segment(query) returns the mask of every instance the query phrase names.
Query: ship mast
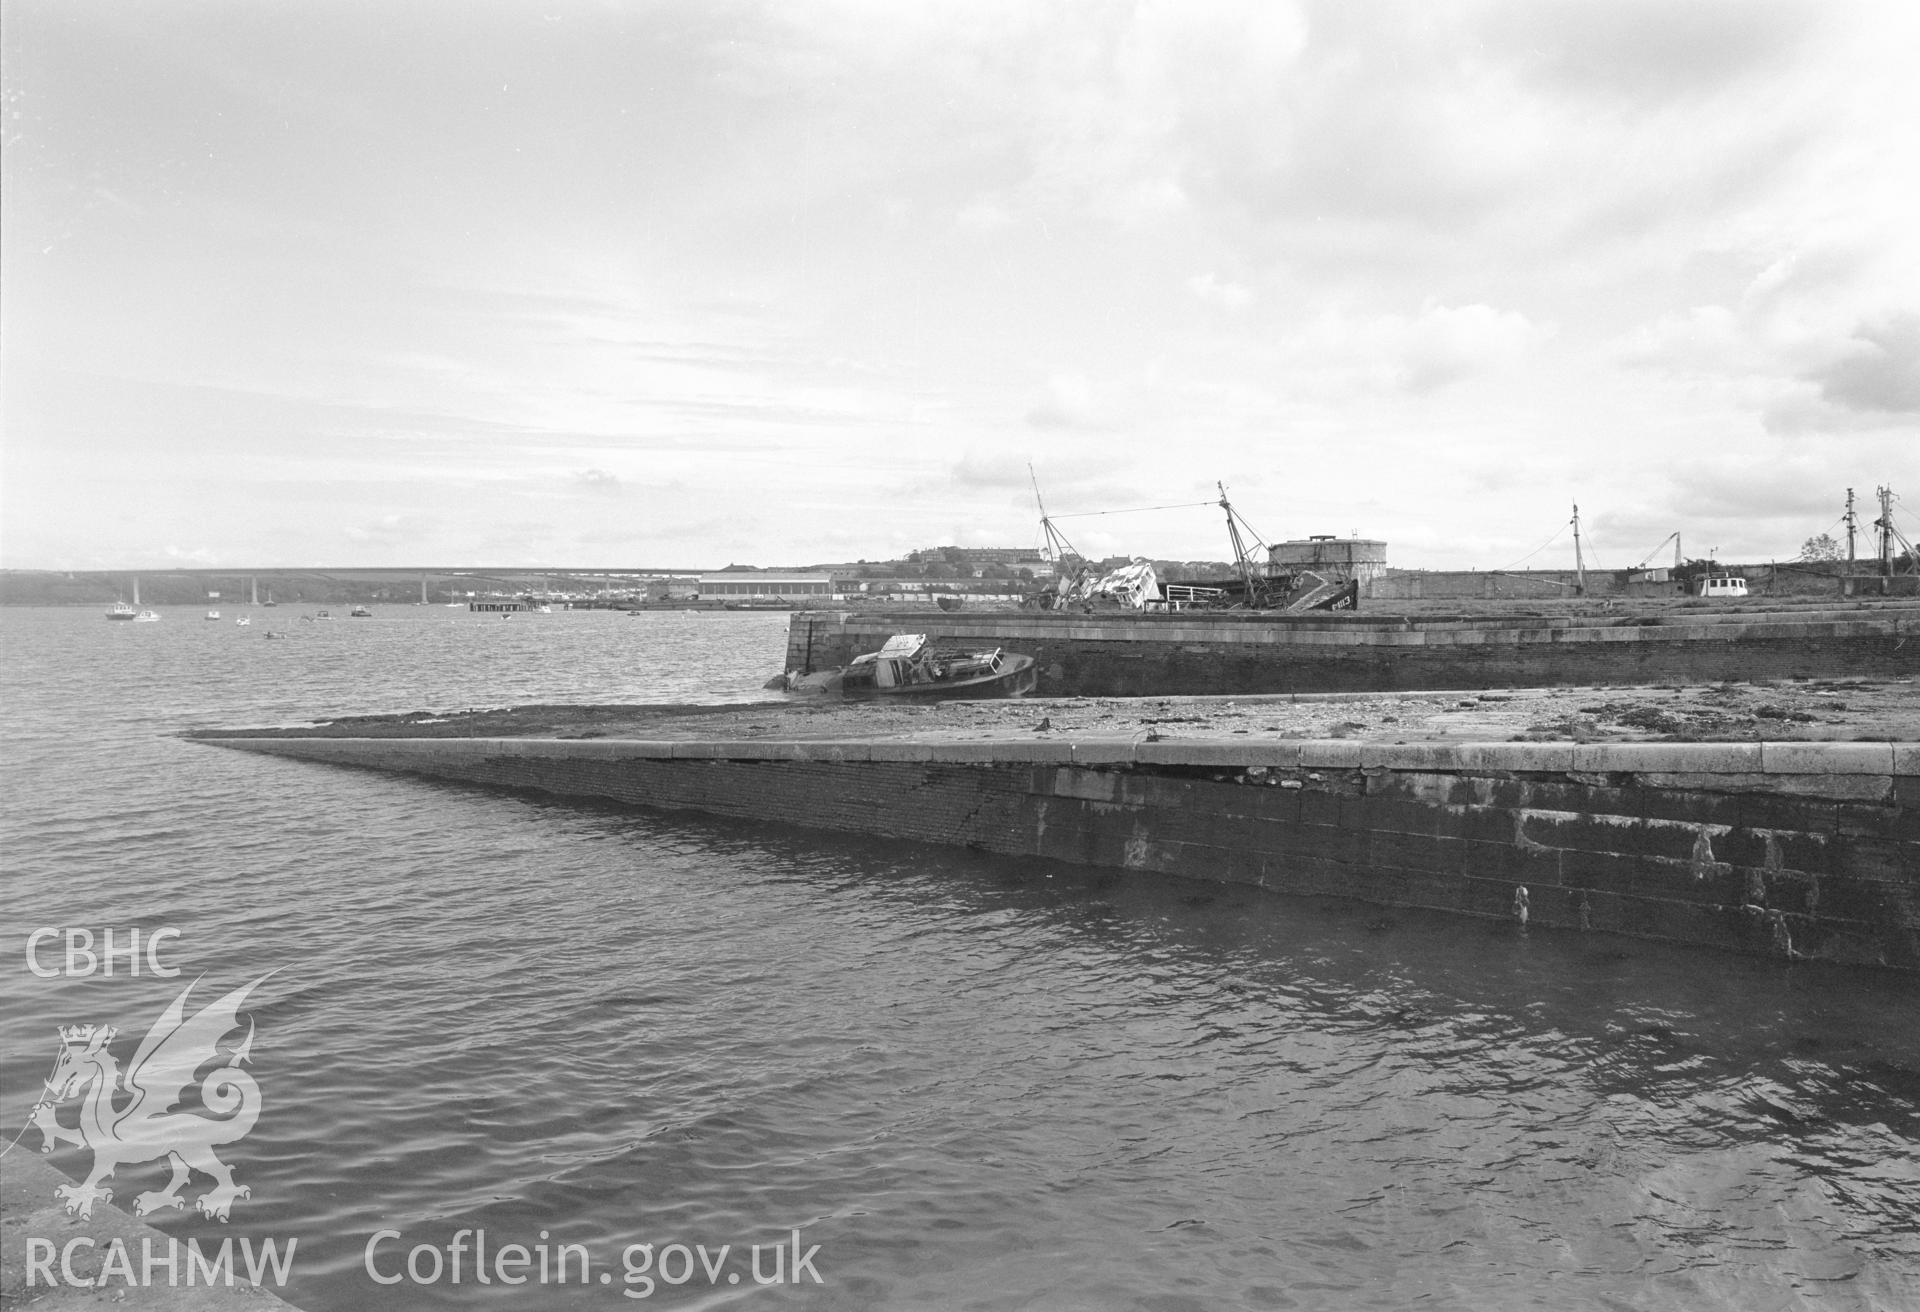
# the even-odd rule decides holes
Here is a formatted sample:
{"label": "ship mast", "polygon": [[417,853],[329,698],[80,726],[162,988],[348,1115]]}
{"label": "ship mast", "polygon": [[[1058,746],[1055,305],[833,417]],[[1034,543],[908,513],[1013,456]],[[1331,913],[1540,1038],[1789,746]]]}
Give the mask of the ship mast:
{"label": "ship mast", "polygon": [[1582,549],[1580,536],[1578,507],[1576,501],[1573,505],[1572,525],[1576,557],[1576,590],[1579,595],[1585,595],[1586,587]]}
{"label": "ship mast", "polygon": [[1244,527],[1256,546],[1264,547],[1268,545],[1253,528],[1237,514],[1226,495],[1223,482],[1217,482],[1216,486],[1220,492],[1219,506],[1224,510],[1234,555],[1245,589],[1246,603],[1249,608],[1260,609],[1265,603],[1266,579],[1256,577],[1256,568],[1240,530]]}
{"label": "ship mast", "polygon": [[1881,508],[1880,516],[1873,524],[1879,531],[1880,543],[1879,547],[1880,571],[1883,575],[1892,575],[1893,545],[1891,501],[1893,496],[1890,487],[1880,486],[1875,489]]}
{"label": "ship mast", "polygon": [[1079,558],[1080,554],[1058,529],[1047,513],[1032,465],[1029,462],[1029,472],[1040,517],[1045,543],[1044,549],[1050,562],[1055,566],[1057,576],[1062,558],[1069,555]]}
{"label": "ship mast", "polygon": [[1920,574],[1920,554],[1895,523],[1893,517],[1893,503],[1897,498],[1892,488],[1883,486],[1876,489],[1882,512],[1873,525],[1880,530],[1880,565],[1882,573],[1889,576],[1895,573],[1895,546],[1902,548],[1907,561],[1907,572]]}

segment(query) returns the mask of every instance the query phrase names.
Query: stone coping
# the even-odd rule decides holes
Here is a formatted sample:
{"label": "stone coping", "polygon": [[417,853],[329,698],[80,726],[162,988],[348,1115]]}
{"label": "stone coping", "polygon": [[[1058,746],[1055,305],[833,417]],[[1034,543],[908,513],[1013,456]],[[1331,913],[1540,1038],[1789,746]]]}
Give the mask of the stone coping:
{"label": "stone coping", "polygon": [[250,750],[345,759],[377,757],[568,757],[585,760],[651,759],[766,761],[1192,765],[1292,769],[1383,769],[1557,773],[1647,773],[1671,775],[1787,775],[1920,776],[1920,743],[1795,741],[1746,743],[1378,742],[1349,739],[1256,741],[1241,737],[1216,738],[1026,736],[958,741],[925,738],[769,739],[685,741],[519,737],[361,738],[339,737],[228,737],[196,740]]}
{"label": "stone coping", "polygon": [[1894,636],[1914,629],[1914,612],[1820,612],[1642,617],[1627,615],[1447,619],[1373,618],[1357,621],[1257,617],[1197,618],[1186,612],[1162,615],[1119,612],[1088,615],[994,612],[836,617],[801,611],[796,622],[824,620],[830,632],[872,639],[896,632],[923,630],[947,640],[1021,644],[1048,641],[1183,644],[1227,648],[1395,648],[1538,647],[1665,644],[1692,642],[1854,640]]}

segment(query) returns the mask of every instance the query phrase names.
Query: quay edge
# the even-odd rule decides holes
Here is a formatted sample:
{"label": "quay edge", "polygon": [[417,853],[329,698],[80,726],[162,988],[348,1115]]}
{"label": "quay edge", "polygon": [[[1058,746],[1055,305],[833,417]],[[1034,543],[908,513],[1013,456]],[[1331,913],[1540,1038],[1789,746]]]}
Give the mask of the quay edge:
{"label": "quay edge", "polygon": [[1920,970],[1920,743],[1854,742],[1707,743],[1421,742],[1066,737],[947,741],[907,738],[651,741],[618,738],[253,736],[226,730],[196,740],[248,751],[645,807],[953,845],[982,850],[1499,919],[1525,906],[1531,925],[1705,946],[1781,958]]}
{"label": "quay edge", "polygon": [[1675,610],[1586,614],[1423,617],[1366,612],[1341,616],[1214,612],[1143,613],[1035,611],[801,611],[790,618],[785,670],[802,674],[837,668],[896,633],[913,632],[958,645],[994,645],[1035,657],[1044,696],[1230,695],[1559,686],[1915,674],[1920,671],[1920,603],[1889,602],[1840,608],[1737,612]]}

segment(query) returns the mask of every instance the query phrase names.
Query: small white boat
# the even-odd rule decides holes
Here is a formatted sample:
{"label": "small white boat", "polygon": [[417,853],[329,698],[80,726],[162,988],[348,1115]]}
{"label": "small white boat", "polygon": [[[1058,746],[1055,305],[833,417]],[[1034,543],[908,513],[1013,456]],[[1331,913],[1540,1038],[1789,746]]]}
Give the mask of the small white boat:
{"label": "small white boat", "polygon": [[133,595],[131,604],[124,601],[117,601],[106,611],[106,618],[111,621],[131,621],[137,618],[144,618],[144,611],[136,615],[136,608],[140,607],[139,582],[137,576],[133,581],[132,591]]}
{"label": "small white boat", "polygon": [[206,614],[205,619],[212,621],[217,621],[222,618],[220,613],[217,609],[209,610]]}
{"label": "small white boat", "polygon": [[1749,596],[1747,580],[1742,576],[1720,571],[1711,571],[1696,581],[1696,596],[1708,599],[1724,599],[1745,598]]}
{"label": "small white boat", "polygon": [[236,619],[235,623],[239,626],[250,626],[251,622],[251,618],[247,616],[241,616]]}
{"label": "small white boat", "polygon": [[157,622],[162,618],[160,614],[150,609],[142,609],[133,617],[135,622]]}

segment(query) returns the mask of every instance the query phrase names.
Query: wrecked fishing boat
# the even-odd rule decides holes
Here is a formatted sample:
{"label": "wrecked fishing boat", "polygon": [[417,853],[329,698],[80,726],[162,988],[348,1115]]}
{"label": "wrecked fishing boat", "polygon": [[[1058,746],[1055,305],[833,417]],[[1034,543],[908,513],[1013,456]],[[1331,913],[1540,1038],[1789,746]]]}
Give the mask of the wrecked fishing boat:
{"label": "wrecked fishing boat", "polygon": [[878,651],[858,655],[843,669],[804,676],[780,675],[768,685],[803,693],[838,693],[850,698],[919,700],[1007,698],[1030,694],[1037,685],[1037,671],[1033,657],[996,648],[967,651],[935,648],[924,634],[893,634]]}

